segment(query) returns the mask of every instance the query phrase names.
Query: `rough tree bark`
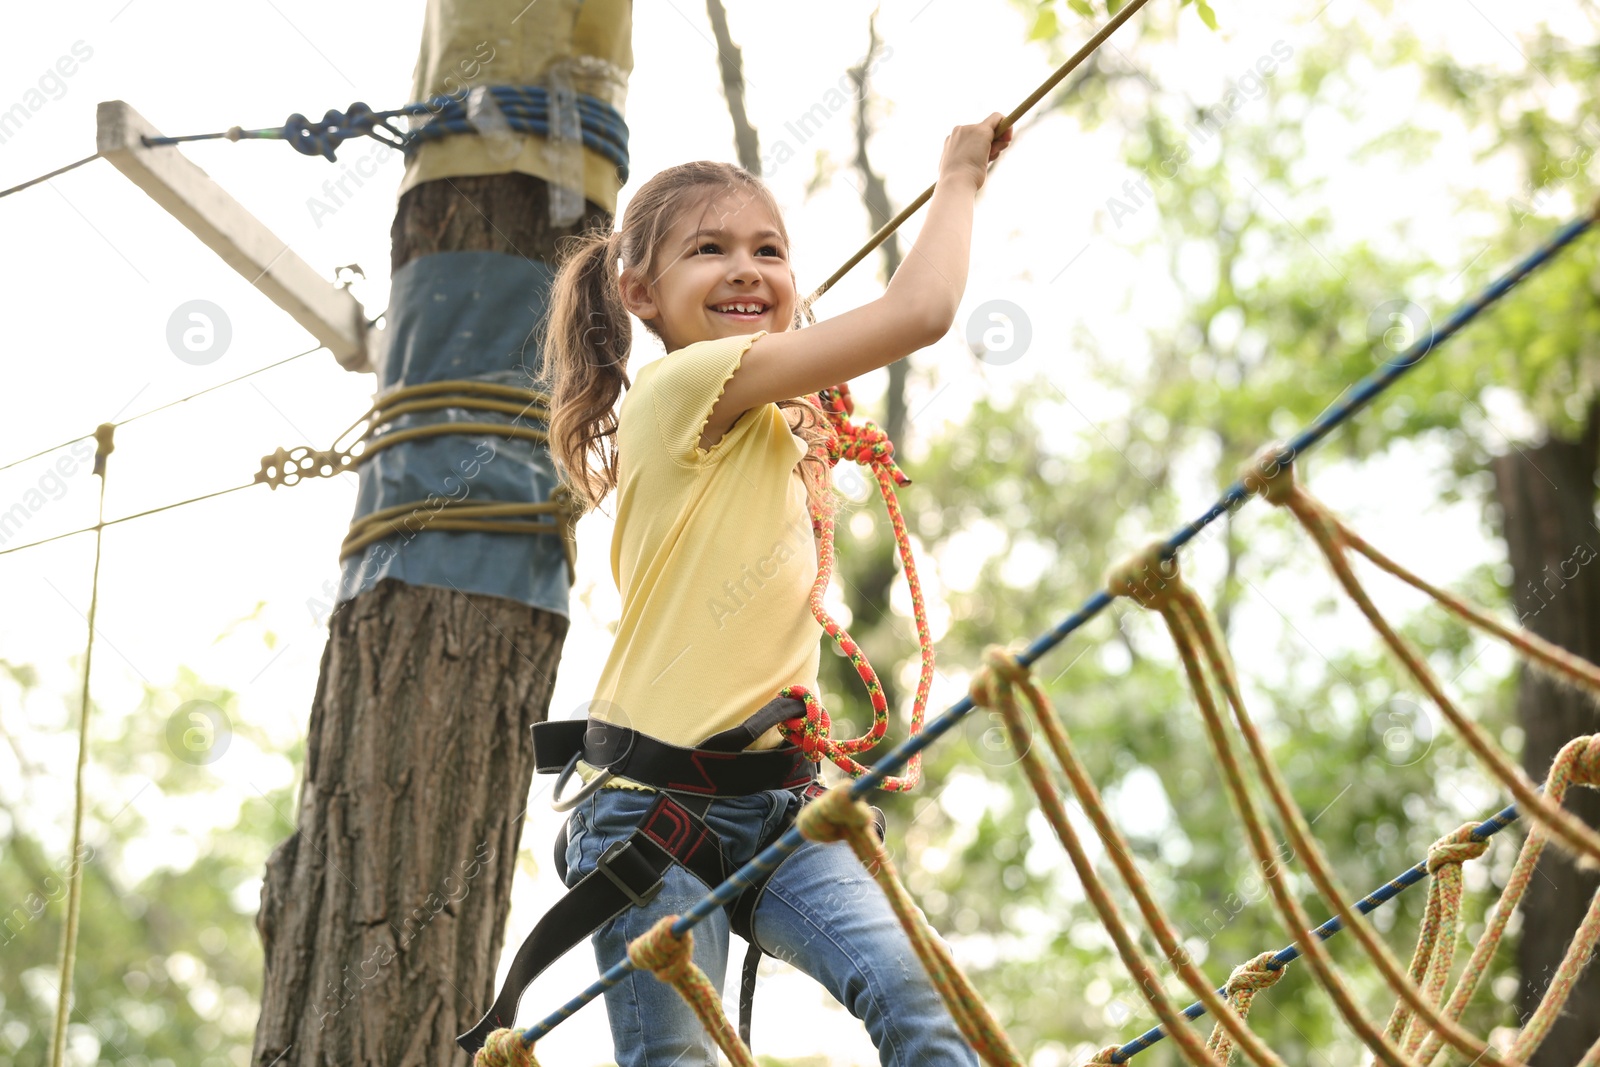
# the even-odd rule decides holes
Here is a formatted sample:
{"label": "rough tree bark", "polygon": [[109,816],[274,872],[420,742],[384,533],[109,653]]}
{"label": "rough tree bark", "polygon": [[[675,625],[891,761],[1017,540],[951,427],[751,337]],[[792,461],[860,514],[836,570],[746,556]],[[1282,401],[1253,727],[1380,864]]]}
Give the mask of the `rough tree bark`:
{"label": "rough tree bark", "polygon": [[[532,769],[529,726],[546,715],[568,620],[507,599],[385,581],[335,610],[311,715],[297,829],[269,859],[258,922],[265,952],[264,991],[253,1064],[431,1065],[468,1063],[454,1038],[475,1023],[490,1002]],[[553,260],[556,238],[611,219],[594,204],[574,227],[553,231],[548,225],[546,184],[523,174],[426,181],[400,199],[391,234],[393,268],[437,251],[482,250]]]}
{"label": "rough tree bark", "polygon": [[[1594,498],[1600,419],[1591,408],[1588,426],[1578,442],[1553,438],[1542,445],[1496,457],[1493,468],[1514,584],[1514,604],[1524,627],[1593,662],[1600,661],[1600,537],[1595,524]],[[1518,952],[1521,981],[1518,1010],[1524,1021],[1537,1006],[1600,882],[1600,875],[1580,870],[1561,850],[1547,849],[1531,882],[1523,908],[1523,927]],[[1523,767],[1536,781],[1542,781],[1557,751],[1573,737],[1600,731],[1600,711],[1591,699],[1524,668],[1518,683],[1517,713],[1525,735]],[[1590,968],[1573,990],[1564,1012],[1531,1063],[1535,1067],[1571,1067],[1600,1035],[1600,969]],[[1568,795],[1567,806],[1592,825],[1600,825],[1600,792],[1578,788]]]}

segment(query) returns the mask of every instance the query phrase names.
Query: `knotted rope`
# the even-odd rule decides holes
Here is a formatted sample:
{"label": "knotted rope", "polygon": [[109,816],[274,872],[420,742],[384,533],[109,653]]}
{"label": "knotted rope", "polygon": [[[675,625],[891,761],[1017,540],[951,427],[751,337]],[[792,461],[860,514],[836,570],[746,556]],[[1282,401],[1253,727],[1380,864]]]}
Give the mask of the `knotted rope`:
{"label": "knotted rope", "polygon": [[525,1044],[519,1031],[507,1028],[491,1031],[482,1048],[474,1056],[473,1067],[539,1067],[532,1044]]}
{"label": "knotted rope", "polygon": [[[834,524],[832,514],[818,510],[813,512],[813,527],[818,536],[818,572],[809,597],[810,610],[824,630],[848,659],[865,685],[874,716],[869,732],[857,738],[836,740],[831,737],[831,718],[816,695],[804,686],[786,686],[779,694],[801,700],[805,713],[781,724],[780,731],[812,761],[829,760],[854,778],[867,773],[869,769],[853,757],[872,749],[887,734],[888,708],[882,685],[861,648],[822,605],[834,566]],[[910,734],[915,738],[921,731],[934,673],[934,650],[922,592],[904,518],[894,488],[911,482],[893,459],[893,444],[873,422],[852,423],[853,402],[846,384],[819,393],[818,400],[832,428],[827,458],[831,467],[846,459],[869,467],[877,483],[893,528],[896,546],[910,592],[918,637],[921,667],[911,715]],[[905,775],[886,777],[879,786],[887,791],[910,791],[921,781],[921,758],[915,754],[908,763]]]}
{"label": "knotted rope", "polygon": [[1347,898],[1245,708],[1230,657],[1202,600],[1182,580],[1174,559],[1164,559],[1165,547],[1156,543],[1116,570],[1108,581],[1108,593],[1133,596],[1162,614],[1181,657],[1224,779],[1283,924],[1344,1019],[1385,1067],[1410,1067],[1412,1062],[1398,1045],[1364,1015],[1320,940],[1306,932],[1313,927],[1303,906],[1286,885],[1259,808],[1246,783],[1214,694],[1213,683],[1222,690],[1255,766],[1294,849],[1303,860],[1314,885],[1366,951],[1394,993],[1452,1045],[1482,1065],[1504,1065],[1508,1063],[1489,1046],[1441,1014],[1409,977],[1357,910],[1345,903]]}
{"label": "knotted rope", "polygon": [[[1395,981],[1397,966],[1386,962],[1387,950],[1364,944],[1401,998],[1383,1038],[1392,1048],[1375,1047],[1375,1062],[1389,1063],[1393,1044],[1403,1041],[1404,1055],[1430,1065],[1447,1042],[1460,1049],[1463,1035],[1455,1023],[1474,992],[1498,946],[1510,916],[1524,894],[1548,830],[1536,821],[1499,902],[1442,1015],[1437,1008],[1447,983],[1460,930],[1461,862],[1482,854],[1488,844],[1474,835],[1481,828],[1468,825],[1435,843],[1424,866],[1432,878],[1429,900],[1412,965],[1404,981]],[[1197,670],[1202,653],[1235,712],[1275,804],[1321,892],[1342,895],[1321,852],[1308,837],[1310,832],[1243,710],[1231,666],[1204,605],[1183,584],[1173,560],[1163,558],[1162,546],[1155,544],[1117,569],[1108,580],[1108,590],[1169,614],[1169,625],[1198,642],[1198,648],[1179,647],[1187,668]],[[1561,1011],[1600,940],[1600,898],[1597,894],[1541,1004],[1509,1051],[1509,1062],[1523,1062],[1532,1055]],[[1570,783],[1600,784],[1600,739],[1579,738],[1565,747],[1552,765],[1544,795],[1558,807]],[[1254,479],[1251,488],[1285,502],[1294,499],[1292,481],[1274,472]],[[1599,1041],[1581,1061],[1583,1067],[1600,1067]],[[1194,687],[1203,709],[1213,700],[1203,678]],[[1275,905],[1280,905],[1272,875],[1275,862],[1265,858]],[[1114,1049],[1103,1050],[1092,1062],[1117,1062]],[[1349,910],[1340,907],[1339,922],[1352,927]],[[1227,758],[1218,758],[1232,786]],[[1479,1054],[1475,1062],[1493,1062],[1495,1056]],[[1251,834],[1259,859],[1265,856]],[[1357,938],[1372,932],[1356,927]],[[1216,1052],[1219,1043],[1214,1032],[1211,1047]]]}
{"label": "knotted rope", "polygon": [[[1275,953],[1265,952],[1238,966],[1231,972],[1225,987],[1227,991],[1226,998],[1240,1020],[1246,1020],[1256,994],[1280,981],[1286,973],[1286,966],[1274,964]],[[1219,1017],[1206,1046],[1224,1067],[1230,1062],[1233,1050],[1233,1043]]]}
{"label": "knotted rope", "polygon": [[883,891],[919,959],[965,1039],[984,1063],[996,1067],[1022,1067],[1024,1061],[981,997],[950,955],[947,947],[929,925],[900,880],[888,854],[871,830],[872,820],[867,805],[850,797],[848,785],[841,783],[801,809],[795,825],[804,839],[819,842],[846,841]]}
{"label": "knotted rope", "polygon": [[[1074,827],[1017,703],[1016,692],[1021,691],[1084,812],[1088,815],[1166,959],[1253,1062],[1263,1067],[1281,1067],[1283,1061],[1242,1023],[1192,961],[1174,927],[1131,858],[1134,852],[1106,813],[1099,793],[1046,697],[1014,654],[993,646],[984,653],[984,663],[971,681],[970,694],[974,706],[1000,711],[1028,781],[1039,800],[1042,810],[1068,855],[1088,898],[1144,997],[1190,1064],[1218,1063],[1179,1010],[1168,1000],[1157,972],[1122,917],[1106,885],[1096,871]],[[1158,579],[1150,583],[1152,595],[1159,598],[1166,584]],[[1138,586],[1137,575],[1122,573],[1118,581]],[[1114,1045],[1101,1056],[1118,1051]],[[1096,1062],[1120,1062],[1110,1057]]]}
{"label": "knotted rope", "polygon": [[[1430,1004],[1439,1004],[1453,964],[1456,946],[1460,936],[1462,878],[1461,864],[1487,852],[1488,842],[1474,837],[1475,824],[1467,824],[1434,843],[1429,849],[1426,865],[1431,880],[1420,929],[1408,974],[1411,981],[1421,987]],[[1385,1031],[1391,1041],[1403,1041],[1407,1055],[1415,1055],[1429,1032],[1404,1002],[1397,1002]]]}
{"label": "knotted rope", "polygon": [[757,1067],[752,1055],[723,1010],[721,996],[702,970],[693,963],[693,933],[686,930],[680,938],[672,933],[672,926],[678,919],[677,914],[661,918],[649,931],[629,943],[628,957],[637,968],[651,972],[660,980],[673,986],[689,1005],[723,1053],[735,1067]]}
{"label": "knotted rope", "polygon": [[[1457,1019],[1476,991],[1490,961],[1497,952],[1510,917],[1521,902],[1549,836],[1548,827],[1534,821],[1499,898],[1453,992],[1445,1011]],[[1600,894],[1596,895],[1534,1014],[1527,1021],[1510,1054],[1521,1059],[1532,1055],[1565,1005],[1573,985],[1586,966],[1594,948],[1600,916]],[[1561,805],[1571,785],[1600,786],[1600,737],[1590,736],[1571,740],[1558,752],[1546,777],[1545,794],[1553,803]],[[1430,1035],[1421,1047],[1420,1063],[1431,1063],[1440,1048],[1437,1037]],[[1600,1042],[1596,1043],[1579,1063],[1584,1067],[1600,1065]]]}
{"label": "knotted rope", "polygon": [[[1432,331],[1395,360],[1355,384],[1310,425],[1294,438],[1295,452],[1313,446],[1423,360],[1425,356],[1534,271],[1584,234],[1600,216],[1599,200],[1595,209],[1569,222],[1530,255],[1521,260],[1480,293],[1456,310],[1438,331]],[[787,834],[699,901],[684,918],[690,927],[725,904],[746,880],[793,850],[797,843]],[[1006,128],[1043,97],[1066,73],[1089,56],[1128,17],[1142,6],[1146,0],[1130,0],[1115,17],[1004,121]],[[869,775],[873,781],[910,760],[971,708],[968,701],[951,707],[929,732],[906,742]],[[529,1043],[546,1033],[628,973],[629,964],[617,964],[586,991],[524,1033]],[[1055,646],[1109,605],[1110,598],[1097,593],[1072,615],[1035,641],[1029,652],[1030,661]],[[1233,486],[1203,514],[1172,535],[1169,552],[1176,550],[1213,522],[1230,511],[1245,497],[1241,486]],[[802,304],[807,307],[932,195],[931,187],[880,231]],[[1101,1051],[1100,1060],[1114,1063],[1115,1048]],[[1316,955],[1315,947],[1308,949],[1308,957]]]}
{"label": "knotted rope", "polygon": [[1364,590],[1349,563],[1347,549],[1354,548],[1386,570],[1438,600],[1465,620],[1507,640],[1520,655],[1600,697],[1600,671],[1530,633],[1512,634],[1509,629],[1410,574],[1356,536],[1321,503],[1297,484],[1291,457],[1275,444],[1262,452],[1243,474],[1247,487],[1261,492],[1270,502],[1287,508],[1309,533],[1331,567],[1342,588],[1479,759],[1515,797],[1519,810],[1549,827],[1562,844],[1591,861],[1600,861],[1600,833],[1538,791],[1523,773],[1502,753],[1482,728],[1459,709],[1417,649],[1394,630]]}

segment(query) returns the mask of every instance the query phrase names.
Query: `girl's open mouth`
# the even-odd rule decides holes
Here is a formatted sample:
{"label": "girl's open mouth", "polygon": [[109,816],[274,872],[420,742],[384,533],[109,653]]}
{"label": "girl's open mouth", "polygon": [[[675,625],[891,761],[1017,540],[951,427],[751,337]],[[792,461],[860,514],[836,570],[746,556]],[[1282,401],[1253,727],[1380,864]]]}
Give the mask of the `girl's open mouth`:
{"label": "girl's open mouth", "polygon": [[711,309],[719,314],[741,321],[754,321],[760,318],[769,310],[769,306],[759,301],[736,301],[711,306]]}

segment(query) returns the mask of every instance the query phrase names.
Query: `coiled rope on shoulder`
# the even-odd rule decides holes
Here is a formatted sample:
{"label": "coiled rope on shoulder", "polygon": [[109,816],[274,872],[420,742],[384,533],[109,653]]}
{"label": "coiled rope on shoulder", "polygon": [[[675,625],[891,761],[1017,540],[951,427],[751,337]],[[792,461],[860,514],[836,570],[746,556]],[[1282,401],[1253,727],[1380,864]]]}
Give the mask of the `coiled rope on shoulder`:
{"label": "coiled rope on shoulder", "polygon": [[[851,663],[866,688],[873,716],[868,732],[857,738],[835,739],[831,737],[831,717],[817,696],[804,686],[786,686],[779,695],[801,700],[805,713],[780,725],[783,735],[815,762],[826,758],[854,778],[867,774],[869,769],[853,757],[872,749],[887,734],[888,709],[883,687],[862,649],[827,610],[823,603],[834,567],[835,532],[833,514],[814,510],[812,520],[817,539],[818,573],[807,601],[814,617]],[[920,671],[911,714],[910,735],[915,738],[921,732],[934,674],[934,650],[922,590],[904,518],[894,488],[911,482],[893,459],[894,449],[886,434],[870,420],[858,424],[850,420],[855,408],[846,384],[819,393],[819,401],[832,429],[827,458],[830,467],[849,460],[868,467],[876,480],[892,525],[894,539],[910,593],[920,652]],[[908,762],[906,775],[885,777],[879,786],[887,791],[910,791],[920,782],[921,758],[915,756]]]}

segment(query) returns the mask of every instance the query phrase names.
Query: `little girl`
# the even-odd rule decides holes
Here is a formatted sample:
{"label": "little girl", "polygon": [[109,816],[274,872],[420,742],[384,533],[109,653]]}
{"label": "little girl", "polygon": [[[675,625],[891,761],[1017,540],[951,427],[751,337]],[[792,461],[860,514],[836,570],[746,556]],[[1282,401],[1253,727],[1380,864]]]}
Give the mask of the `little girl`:
{"label": "little girl", "polygon": [[[634,737],[692,751],[752,720],[752,752],[782,747],[780,732],[750,718],[787,685],[817,689],[820,628],[807,606],[817,569],[811,514],[832,507],[826,445],[829,428],[813,395],[933,344],[950,330],[966,282],[974,196],[1009,139],[996,113],[979,124],[957,127],[945,141],[937,183],[920,236],[881,298],[803,330],[785,223],[770,192],[749,172],[723,163],[693,162],[659,173],[636,191],[620,231],[578,238],[554,284],[544,352],[551,391],[550,447],[578,498],[591,508],[617,489],[611,564],[621,596],[621,619],[589,715],[607,737]],[[771,876],[748,922],[758,946],[815,978],[866,1026],[886,1067],[977,1063],[914,956],[885,899],[847,845],[806,843]],[[637,970],[605,994],[619,1067],[715,1067],[716,1048],[678,992]],[[633,834],[670,783],[646,784],[617,774],[581,802],[569,823],[567,885],[574,885]],[[727,871],[744,864],[791,818],[801,796],[791,786],[702,801],[695,812],[716,837]],[[709,888],[687,866],[673,865],[655,895],[606,922],[592,938],[602,972],[627,957],[627,945],[665,915],[685,913]],[[694,960],[720,989],[726,972],[729,918],[719,910],[695,927]],[[631,314],[660,339],[668,355],[628,378]]]}

